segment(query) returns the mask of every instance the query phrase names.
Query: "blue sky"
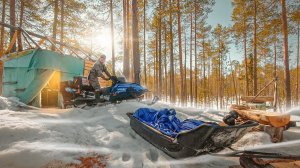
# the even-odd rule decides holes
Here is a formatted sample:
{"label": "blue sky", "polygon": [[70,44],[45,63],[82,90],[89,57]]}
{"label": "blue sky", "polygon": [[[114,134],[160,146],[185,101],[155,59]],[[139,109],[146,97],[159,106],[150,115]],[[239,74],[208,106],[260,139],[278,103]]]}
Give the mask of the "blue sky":
{"label": "blue sky", "polygon": [[[213,11],[208,15],[208,19],[207,20],[208,24],[212,26],[213,29],[217,24],[220,24],[224,26],[228,26],[232,25],[231,16],[232,11],[233,9],[231,5],[231,0],[215,0],[216,3],[212,9]],[[243,56],[239,54],[242,51],[238,51],[235,45],[233,44],[231,44],[229,53],[231,58],[231,60],[236,60],[241,61],[243,60]]]}
{"label": "blue sky", "polygon": [[216,0],[216,4],[214,5],[212,13],[211,12],[208,16],[208,21],[207,19],[208,24],[212,25],[212,27],[214,27],[219,23],[223,25],[223,26],[227,26],[231,24],[231,14],[233,9],[232,8],[231,4],[231,0]]}

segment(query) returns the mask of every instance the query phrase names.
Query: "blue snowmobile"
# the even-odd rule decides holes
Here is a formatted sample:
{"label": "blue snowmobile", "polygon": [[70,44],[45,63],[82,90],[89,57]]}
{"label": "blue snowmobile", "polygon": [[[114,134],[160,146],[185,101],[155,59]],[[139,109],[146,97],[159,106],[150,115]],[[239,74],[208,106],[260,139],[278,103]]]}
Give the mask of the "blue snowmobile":
{"label": "blue snowmobile", "polygon": [[[105,105],[112,103],[119,103],[125,100],[136,99],[141,100],[146,92],[148,92],[148,89],[136,83],[125,82],[124,78],[118,78],[115,76],[111,76],[112,83],[111,87],[102,88],[102,93],[103,93],[100,97],[100,102],[95,100],[95,92],[93,88],[89,83],[86,77],[78,76],[79,77],[74,77],[73,81],[62,82],[61,90],[64,100],[64,107],[66,108],[70,106],[73,107],[97,106]],[[152,101],[157,101],[157,97],[156,99]]]}

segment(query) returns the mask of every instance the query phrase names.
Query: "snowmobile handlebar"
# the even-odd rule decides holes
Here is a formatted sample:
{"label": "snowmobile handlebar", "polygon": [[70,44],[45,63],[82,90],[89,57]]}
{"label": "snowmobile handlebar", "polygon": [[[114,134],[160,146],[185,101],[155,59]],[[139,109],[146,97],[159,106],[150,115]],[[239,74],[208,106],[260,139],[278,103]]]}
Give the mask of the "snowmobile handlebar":
{"label": "snowmobile handlebar", "polygon": [[118,80],[119,79],[115,76],[111,76],[111,78],[110,78],[113,84],[114,85],[121,82],[122,81]]}

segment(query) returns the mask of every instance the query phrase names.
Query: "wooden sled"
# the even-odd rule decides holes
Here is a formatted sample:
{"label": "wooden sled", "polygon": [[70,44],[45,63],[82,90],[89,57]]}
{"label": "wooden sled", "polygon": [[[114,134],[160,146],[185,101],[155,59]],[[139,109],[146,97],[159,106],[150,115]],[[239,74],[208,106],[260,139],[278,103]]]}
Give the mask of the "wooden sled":
{"label": "wooden sled", "polygon": [[280,159],[264,159],[254,158],[244,157],[240,157],[240,165],[244,168],[300,168],[300,161],[298,160]]}
{"label": "wooden sled", "polygon": [[248,120],[252,120],[256,121],[261,124],[257,128],[257,130],[263,131],[269,134],[271,137],[272,142],[276,143],[277,142],[281,142],[283,138],[283,131],[287,129],[289,127],[290,121],[290,114],[285,114],[274,112],[267,112],[262,110],[252,109],[248,106],[245,106],[231,105],[230,109],[237,112],[242,119]]}
{"label": "wooden sled", "polygon": [[296,155],[292,155],[277,153],[269,152],[249,151],[243,151],[235,150],[232,152],[220,154],[212,154],[210,155],[225,157],[239,157],[240,165],[235,165],[229,167],[231,168],[300,168],[300,156]]}
{"label": "wooden sled", "polygon": [[285,114],[274,112],[267,112],[262,110],[250,109],[249,107],[245,106],[231,105],[230,109],[236,111],[241,117],[256,121],[260,123],[260,124],[269,125],[273,127],[283,127],[288,125],[290,121],[290,114]]}

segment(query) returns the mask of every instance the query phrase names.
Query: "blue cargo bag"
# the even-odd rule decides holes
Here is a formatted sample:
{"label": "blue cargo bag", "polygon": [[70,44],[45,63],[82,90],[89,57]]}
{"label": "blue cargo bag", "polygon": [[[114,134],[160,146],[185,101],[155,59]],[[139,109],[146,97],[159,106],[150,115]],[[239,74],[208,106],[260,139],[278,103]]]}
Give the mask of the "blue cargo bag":
{"label": "blue cargo bag", "polygon": [[206,122],[198,120],[192,119],[187,119],[183,121],[180,121],[176,116],[176,111],[173,109],[167,109],[157,110],[149,108],[140,108],[132,115],[140,121],[154,128],[164,134],[171,137],[175,138],[178,134],[179,133],[183,131],[191,130],[200,126],[204,124],[207,124],[213,126],[218,126],[218,124],[211,122]]}

